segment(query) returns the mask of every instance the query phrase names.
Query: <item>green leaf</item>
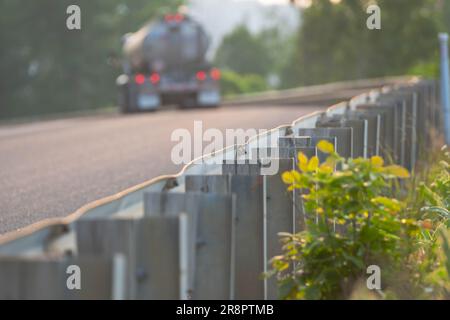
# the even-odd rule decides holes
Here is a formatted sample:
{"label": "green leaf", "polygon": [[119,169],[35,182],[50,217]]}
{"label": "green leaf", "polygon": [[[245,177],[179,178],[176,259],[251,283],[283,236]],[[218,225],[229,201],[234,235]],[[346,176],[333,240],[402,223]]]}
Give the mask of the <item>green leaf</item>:
{"label": "green leaf", "polygon": [[375,204],[380,204],[389,209],[396,212],[400,211],[402,207],[402,203],[395,199],[379,196],[371,199],[371,202]]}
{"label": "green leaf", "polygon": [[330,153],[334,152],[334,145],[328,141],[324,140],[321,140],[317,145],[317,149],[324,153]]}
{"label": "green leaf", "polygon": [[375,156],[371,157],[371,164],[375,167],[382,167],[384,163],[384,162],[383,158],[382,158],[378,156]]}
{"label": "green leaf", "polygon": [[450,277],[450,246],[448,238],[446,234],[443,229],[439,229],[439,232],[442,239],[442,245],[444,254],[446,258],[445,265],[447,272],[448,277]]}
{"label": "green leaf", "polygon": [[354,264],[354,265],[360,269],[362,269],[364,268],[364,264],[362,260],[358,258],[348,254],[345,252],[343,252],[343,256],[348,260]]}
{"label": "green leaf", "polygon": [[409,178],[410,176],[409,172],[404,168],[398,165],[391,165],[386,167],[382,170],[386,173],[395,176],[399,178]]}
{"label": "green leaf", "polygon": [[298,155],[298,166],[301,171],[306,172],[307,170],[308,161],[308,157],[302,152],[299,152]]}
{"label": "green leaf", "polygon": [[437,213],[444,218],[450,218],[450,211],[442,207],[434,206],[430,206],[432,207],[425,207],[421,208],[421,211],[436,213]]}
{"label": "green leaf", "polygon": [[278,294],[280,299],[284,299],[288,298],[291,293],[295,287],[295,284],[293,280],[289,279],[287,279],[280,283],[278,289]]}
{"label": "green leaf", "polygon": [[297,181],[300,180],[300,175],[297,171],[293,170],[285,172],[282,175],[282,179],[285,184],[293,184]]}
{"label": "green leaf", "polygon": [[313,156],[308,163],[307,170],[310,171],[314,171],[318,168],[319,162],[319,160],[317,156]]}

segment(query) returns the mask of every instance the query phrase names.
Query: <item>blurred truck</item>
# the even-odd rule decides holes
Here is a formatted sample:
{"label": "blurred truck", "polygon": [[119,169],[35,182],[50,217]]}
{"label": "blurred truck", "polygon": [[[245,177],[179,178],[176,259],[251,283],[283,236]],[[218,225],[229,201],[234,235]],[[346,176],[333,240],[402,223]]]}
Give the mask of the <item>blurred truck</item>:
{"label": "blurred truck", "polygon": [[201,25],[188,16],[177,13],[162,17],[148,24],[135,33],[125,35],[123,39],[123,50],[124,54],[123,69],[123,74],[116,79],[119,90],[119,104],[122,112],[126,113],[144,110],[154,110],[165,104],[177,104],[181,107],[215,107],[219,105],[221,100],[219,82],[221,74],[219,69],[212,67],[206,58],[206,53],[209,46],[209,39]]}

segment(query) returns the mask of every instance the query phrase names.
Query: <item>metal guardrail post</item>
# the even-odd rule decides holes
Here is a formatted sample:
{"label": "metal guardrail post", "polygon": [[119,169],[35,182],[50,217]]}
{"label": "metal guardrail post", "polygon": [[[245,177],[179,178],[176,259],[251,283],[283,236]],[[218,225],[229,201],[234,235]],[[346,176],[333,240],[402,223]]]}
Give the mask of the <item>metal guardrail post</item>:
{"label": "metal guardrail post", "polygon": [[[277,148],[276,152],[271,151],[276,148],[265,148],[259,149],[259,154],[272,159],[274,161],[279,160],[282,162],[287,160],[285,159],[293,159],[294,170],[297,166],[298,160],[298,155],[300,152],[304,154],[309,158],[318,155],[318,151],[316,147],[306,146],[308,147],[282,148]],[[292,232],[295,233],[304,230],[306,222],[306,216],[300,196],[300,190],[295,189],[293,196],[293,222],[294,220]],[[281,183],[281,175],[283,172],[288,170],[285,165],[280,165],[279,174],[271,178],[270,180],[278,178],[278,183]],[[290,137],[290,139],[304,139],[304,137]],[[280,157],[276,159],[270,155],[275,154]],[[287,192],[284,184],[282,190],[285,192]],[[334,144],[334,137],[332,140]]]}
{"label": "metal guardrail post", "polygon": [[315,146],[320,139],[322,139],[317,137],[327,137],[336,139],[335,146],[336,151],[342,156],[346,158],[352,157],[352,128],[338,128],[322,127],[317,128],[302,128],[298,130],[297,134],[301,136],[310,136],[311,140],[312,146]]}
{"label": "metal guardrail post", "polygon": [[[178,288],[179,279],[177,265],[179,249],[177,240],[180,236],[178,232],[178,219],[174,217],[145,217],[140,219],[126,218],[116,219],[96,218],[78,220],[76,225],[78,256],[98,256],[114,260],[114,273],[125,274],[125,279],[115,277],[112,287],[114,299],[178,299],[180,295]],[[117,260],[118,255],[122,257],[123,262]],[[156,260],[156,254],[160,254]]]}
{"label": "metal guardrail post", "polygon": [[361,119],[353,114],[351,111],[343,115],[335,115],[331,117],[325,117],[320,119],[317,124],[317,127],[323,127],[346,128],[351,128],[352,132],[352,154],[354,158],[361,157],[365,157],[366,153],[367,137],[367,120]]}
{"label": "metal guardrail post", "polygon": [[394,132],[393,149],[392,160],[396,163],[400,165],[405,166],[405,148],[407,131],[406,124],[406,114],[407,110],[406,106],[407,102],[404,94],[399,94],[398,90],[382,96],[380,96],[379,103],[391,106],[394,108]]}
{"label": "metal guardrail post", "polygon": [[189,282],[190,298],[195,299],[230,299],[230,279],[232,254],[236,251],[232,247],[232,233],[234,221],[234,202],[231,195],[226,194],[193,192],[179,193],[158,193],[152,192],[144,194],[144,212],[145,216],[179,217],[181,213],[187,213],[187,219],[189,239],[188,264],[188,273],[192,276]]}
{"label": "metal guardrail post", "polygon": [[259,166],[255,164],[223,164],[224,170],[228,174],[221,176],[187,176],[186,185],[187,192],[200,191],[209,193],[215,192],[231,194],[235,194],[236,198],[236,222],[233,234],[233,242],[235,243],[234,292],[234,299],[264,299],[264,283],[260,277],[264,270],[264,236],[263,232],[264,220],[263,198],[264,188],[262,176],[250,173],[255,171],[254,167]]}
{"label": "metal guardrail post", "polygon": [[[58,300],[62,299],[71,300],[96,299],[111,299],[113,295],[111,285],[113,278],[113,260],[105,257],[86,256],[82,257],[60,257],[56,258],[40,257],[0,257],[0,300]],[[72,273],[67,273],[68,266],[77,266],[81,272],[80,277],[81,289],[69,289],[67,285],[68,279]]]}
{"label": "metal guardrail post", "polygon": [[[264,176],[265,192],[265,231],[266,235],[265,258],[265,267],[267,272],[271,267],[269,261],[275,256],[282,254],[280,238],[278,234],[284,232],[294,233],[300,224],[297,218],[297,213],[294,204],[294,199],[298,192],[288,192],[281,178],[282,173],[294,169],[296,165],[293,158],[288,159],[270,159],[273,161],[279,161],[279,170],[278,174],[270,176]],[[266,290],[266,299],[276,299],[278,295],[277,280],[273,277],[265,280]]]}
{"label": "metal guardrail post", "polygon": [[182,281],[184,280],[182,270],[183,265],[180,259],[183,255],[180,246],[180,228],[180,215],[176,216],[167,216],[147,217],[142,219],[136,220],[136,247],[135,252],[137,261],[135,270],[132,270],[136,280],[135,293],[136,299],[147,299],[151,300],[170,299],[179,299],[186,296],[186,292],[180,292]]}

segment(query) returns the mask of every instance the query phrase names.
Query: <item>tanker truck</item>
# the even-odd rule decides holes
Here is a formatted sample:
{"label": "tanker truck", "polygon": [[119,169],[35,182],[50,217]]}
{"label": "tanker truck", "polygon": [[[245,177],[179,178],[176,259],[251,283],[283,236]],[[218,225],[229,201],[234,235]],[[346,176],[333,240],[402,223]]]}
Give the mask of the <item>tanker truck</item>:
{"label": "tanker truck", "polygon": [[146,25],[137,32],[125,35],[122,40],[124,57],[123,64],[123,74],[117,78],[117,84],[119,91],[119,105],[122,112],[127,113],[143,110],[157,110],[161,105],[175,104],[183,108],[192,107],[215,107],[219,105],[221,100],[219,83],[221,74],[219,69],[213,67],[206,59],[206,53],[209,46],[209,39],[201,25],[188,16],[176,13],[178,14],[166,15]]}

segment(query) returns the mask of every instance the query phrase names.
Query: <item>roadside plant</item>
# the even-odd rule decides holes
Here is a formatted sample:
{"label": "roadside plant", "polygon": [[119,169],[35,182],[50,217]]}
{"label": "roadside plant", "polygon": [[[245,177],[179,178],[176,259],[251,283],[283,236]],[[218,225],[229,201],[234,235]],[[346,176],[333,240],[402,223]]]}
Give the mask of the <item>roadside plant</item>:
{"label": "roadside plant", "polygon": [[343,299],[349,297],[353,285],[362,279],[367,277],[366,270],[369,265],[379,265],[383,271],[392,268],[400,268],[402,258],[414,250],[409,239],[418,235],[419,229],[415,220],[401,215],[406,203],[391,197],[394,181],[399,178],[409,178],[408,170],[396,165],[385,166],[382,158],[378,156],[367,159],[344,159],[336,153],[332,144],[326,141],[320,141],[317,146],[318,150],[327,155],[327,159],[321,163],[316,155],[310,159],[302,153],[298,154],[298,169],[282,173],[282,178],[290,190],[297,189],[301,190],[305,219],[305,229],[295,234],[282,233],[281,237],[283,254],[275,257],[271,260],[272,266],[269,276],[276,276],[278,280],[280,299]]}
{"label": "roadside plant", "polygon": [[433,245],[426,251],[427,255],[425,261],[421,261],[423,264],[431,266],[430,270],[426,270],[422,275],[425,292],[425,298],[440,299],[450,299],[450,231],[441,225],[435,230],[436,236]]}
{"label": "roadside plant", "polygon": [[439,162],[438,166],[431,171],[429,180],[429,185],[428,187],[427,182],[421,183],[419,187],[419,200],[422,206],[421,212],[425,222],[437,224],[443,224],[449,227],[450,215],[450,152],[447,146],[442,147],[442,158]]}
{"label": "roadside plant", "polygon": [[450,299],[450,192],[450,153],[447,146],[444,146],[436,160],[437,164],[431,167],[424,181],[420,183],[416,191],[416,196],[412,203],[413,210],[419,211],[419,223],[422,227],[418,239],[420,244],[420,248],[415,255],[415,261],[421,276],[421,281],[427,298],[440,299]]}

